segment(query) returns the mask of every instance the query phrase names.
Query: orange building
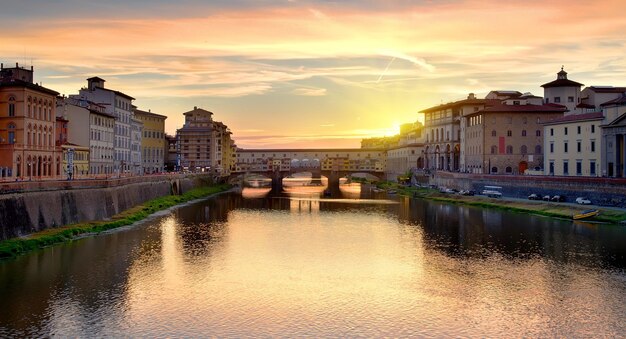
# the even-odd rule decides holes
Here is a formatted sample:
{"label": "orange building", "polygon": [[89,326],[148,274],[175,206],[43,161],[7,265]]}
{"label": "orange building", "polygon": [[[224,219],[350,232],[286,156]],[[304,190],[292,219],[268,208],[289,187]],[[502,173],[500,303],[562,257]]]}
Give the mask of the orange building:
{"label": "orange building", "polygon": [[4,68],[4,65],[0,64],[0,172],[3,177],[31,180],[60,176],[61,152],[55,144],[55,127],[56,121],[55,112],[57,92],[33,83],[33,68],[25,69],[16,64],[15,68]]}

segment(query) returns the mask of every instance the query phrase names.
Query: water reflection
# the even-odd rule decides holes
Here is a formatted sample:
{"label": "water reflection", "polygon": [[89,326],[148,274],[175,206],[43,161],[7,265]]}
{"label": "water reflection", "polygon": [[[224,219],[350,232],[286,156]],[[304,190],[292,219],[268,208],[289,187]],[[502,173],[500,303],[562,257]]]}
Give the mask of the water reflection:
{"label": "water reflection", "polygon": [[473,336],[518,337],[572,336],[577,337],[618,336],[625,332],[626,296],[625,249],[626,229],[612,226],[571,224],[571,222],[397,197],[397,201],[369,200],[368,190],[361,190],[358,200],[312,197],[271,197],[263,199],[248,199],[232,193],[178,209],[137,227],[52,248],[0,264],[0,298],[4,312],[0,312],[0,336],[117,337],[217,336],[222,337],[268,336],[291,337]]}

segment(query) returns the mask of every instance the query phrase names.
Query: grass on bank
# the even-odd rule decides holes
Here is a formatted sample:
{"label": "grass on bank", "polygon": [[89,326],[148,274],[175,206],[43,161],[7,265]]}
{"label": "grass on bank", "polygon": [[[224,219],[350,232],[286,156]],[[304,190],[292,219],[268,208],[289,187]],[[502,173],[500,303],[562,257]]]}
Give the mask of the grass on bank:
{"label": "grass on bank", "polygon": [[[466,196],[447,194],[441,193],[435,189],[420,187],[409,187],[392,182],[385,181],[374,183],[376,187],[382,189],[392,189],[397,191],[397,194],[436,201],[480,207],[520,213],[527,213],[549,217],[562,218],[571,220],[573,215],[590,208],[584,206],[574,206],[555,203],[526,201],[514,201],[503,199],[490,198],[479,196]],[[612,209],[604,209],[599,206],[600,214],[592,218],[581,220],[581,222],[588,221],[611,223],[616,224],[626,222],[626,212]]]}
{"label": "grass on bank", "polygon": [[35,233],[23,238],[14,238],[5,240],[0,242],[0,259],[11,258],[27,252],[70,240],[85,234],[96,234],[108,230],[132,224],[143,219],[156,212],[182,203],[201,198],[206,197],[212,194],[228,190],[230,186],[226,184],[222,184],[195,188],[181,195],[173,195],[161,197],[151,200],[124,211],[114,216],[110,220],[102,221],[94,221],[68,225],[56,228],[51,228]]}

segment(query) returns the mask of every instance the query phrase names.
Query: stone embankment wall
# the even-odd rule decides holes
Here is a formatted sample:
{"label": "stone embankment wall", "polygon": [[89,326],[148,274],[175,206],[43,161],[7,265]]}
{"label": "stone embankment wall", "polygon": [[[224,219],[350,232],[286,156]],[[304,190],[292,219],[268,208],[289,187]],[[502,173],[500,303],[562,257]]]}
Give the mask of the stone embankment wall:
{"label": "stone embankment wall", "polygon": [[[188,177],[178,176],[165,176],[161,177],[144,177],[96,181],[51,182],[47,185],[33,182],[22,183],[21,193],[10,193],[0,195],[0,240],[27,235],[44,229],[82,222],[107,219],[118,213],[149,200],[166,195],[184,193],[200,183],[207,180],[201,176]],[[64,188],[56,188],[55,185],[64,185]]]}
{"label": "stone embankment wall", "polygon": [[430,184],[442,187],[461,189],[471,189],[479,192],[483,190],[486,185],[503,187],[501,191],[505,197],[526,198],[533,193],[540,195],[565,195],[568,202],[574,202],[577,197],[585,197],[590,199],[593,204],[626,208],[626,179],[577,177],[563,177],[516,175],[482,175],[444,172],[438,172],[430,177]]}

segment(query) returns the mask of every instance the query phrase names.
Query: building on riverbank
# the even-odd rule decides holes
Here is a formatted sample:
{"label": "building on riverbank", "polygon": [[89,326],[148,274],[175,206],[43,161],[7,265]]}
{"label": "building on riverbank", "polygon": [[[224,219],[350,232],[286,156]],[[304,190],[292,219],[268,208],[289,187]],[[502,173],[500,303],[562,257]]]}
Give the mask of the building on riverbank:
{"label": "building on riverbank", "polygon": [[56,122],[55,112],[57,92],[34,83],[34,68],[26,69],[16,64],[14,68],[6,68],[0,64],[0,176],[26,180],[58,177],[60,173],[61,159],[61,149],[54,143]]}
{"label": "building on riverbank", "polygon": [[543,123],[561,117],[565,111],[565,107],[559,105],[541,104],[541,98],[530,95],[514,97],[496,102],[492,101],[483,108],[464,116],[467,122],[467,126],[465,130],[465,164],[468,170],[473,173],[510,174],[524,174],[527,169],[539,170],[543,168]]}
{"label": "building on riverbank", "polygon": [[134,98],[119,91],[109,89],[104,87],[105,80],[98,77],[92,77],[87,79],[87,87],[80,89],[78,95],[70,95],[71,98],[82,100],[87,100],[96,103],[105,107],[105,112],[115,117],[114,140],[114,173],[118,175],[124,173],[129,173],[132,167],[131,146],[132,119],[134,115],[132,109],[132,102]]}
{"label": "building on riverbank", "polygon": [[213,113],[195,106],[193,110],[183,113],[185,117],[185,123],[183,127],[177,130],[177,161],[182,170],[198,172],[212,172],[221,176],[228,175],[233,165],[232,144],[231,133],[227,126],[221,122],[213,120]]}
{"label": "building on riverbank", "polygon": [[113,174],[114,162],[114,137],[115,117],[107,113],[105,106],[97,104],[88,100],[64,97],[59,97],[57,100],[57,116],[66,119],[68,127],[67,132],[67,141],[75,145],[86,146],[89,148],[89,176],[105,176]]}
{"label": "building on riverbank", "polygon": [[164,171],[165,167],[164,164],[166,151],[165,128],[165,124],[166,116],[154,113],[149,110],[147,111],[136,109],[134,111],[135,117],[143,123],[143,128],[141,142],[141,148],[142,170],[143,173],[156,173]]}

